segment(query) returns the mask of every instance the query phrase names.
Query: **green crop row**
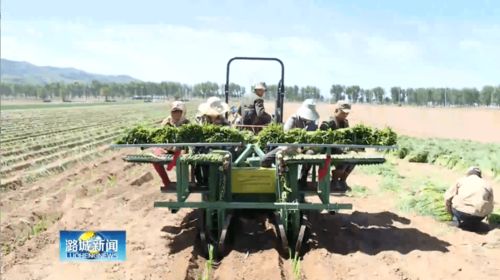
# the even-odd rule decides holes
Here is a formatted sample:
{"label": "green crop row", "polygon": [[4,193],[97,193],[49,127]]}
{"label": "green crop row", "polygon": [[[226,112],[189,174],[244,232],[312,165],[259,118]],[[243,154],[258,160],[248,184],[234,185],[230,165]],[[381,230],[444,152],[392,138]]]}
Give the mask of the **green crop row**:
{"label": "green crop row", "polygon": [[411,162],[417,162],[435,164],[443,166],[452,169],[463,171],[472,166],[479,166],[483,172],[493,177],[500,177],[500,144],[496,143],[489,144],[460,140],[434,139],[420,139],[401,136],[398,140],[399,149],[395,151],[396,155],[401,159],[405,159]]}
{"label": "green crop row", "polygon": [[231,142],[258,143],[260,147],[264,149],[268,143],[285,143],[344,144],[375,145],[395,145],[397,140],[397,134],[389,128],[380,130],[360,125],[345,129],[307,132],[302,129],[295,129],[285,132],[282,125],[276,124],[269,125],[257,135],[254,135],[250,132],[246,130],[238,130],[233,128],[211,125],[188,124],[178,128],[169,126],[158,128],[145,125],[138,125],[126,131],[122,138],[117,141],[117,144],[137,144],[160,143],[170,143]]}

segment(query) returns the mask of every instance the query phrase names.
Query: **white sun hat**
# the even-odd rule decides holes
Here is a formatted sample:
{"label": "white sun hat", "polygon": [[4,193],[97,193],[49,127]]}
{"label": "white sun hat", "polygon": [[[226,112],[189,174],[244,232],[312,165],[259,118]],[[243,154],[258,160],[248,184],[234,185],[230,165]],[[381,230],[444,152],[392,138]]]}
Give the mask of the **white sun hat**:
{"label": "white sun hat", "polygon": [[224,102],[218,97],[209,97],[206,102],[199,105],[198,110],[202,115],[215,116],[222,115],[229,111],[230,108],[228,104]]}
{"label": "white sun hat", "polygon": [[300,108],[298,109],[297,114],[300,117],[305,119],[314,121],[318,120],[320,116],[316,109],[316,103],[314,99],[307,99],[305,100],[304,100]]}

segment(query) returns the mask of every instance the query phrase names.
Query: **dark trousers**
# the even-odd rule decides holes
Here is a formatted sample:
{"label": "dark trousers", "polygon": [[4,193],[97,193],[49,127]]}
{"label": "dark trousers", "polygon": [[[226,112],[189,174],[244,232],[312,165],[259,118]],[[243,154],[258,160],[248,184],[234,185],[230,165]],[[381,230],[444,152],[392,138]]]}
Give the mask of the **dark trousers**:
{"label": "dark trousers", "polygon": [[276,153],[281,150],[279,149],[281,148],[277,147],[266,153],[262,161],[261,162],[261,166],[269,168],[272,167],[272,164],[275,163],[276,159]]}
{"label": "dark trousers", "polygon": [[452,207],[452,212],[453,216],[458,222],[459,227],[461,227],[471,229],[477,228],[481,223],[481,221],[485,218],[483,217],[476,216],[465,213],[464,213],[453,208]]}

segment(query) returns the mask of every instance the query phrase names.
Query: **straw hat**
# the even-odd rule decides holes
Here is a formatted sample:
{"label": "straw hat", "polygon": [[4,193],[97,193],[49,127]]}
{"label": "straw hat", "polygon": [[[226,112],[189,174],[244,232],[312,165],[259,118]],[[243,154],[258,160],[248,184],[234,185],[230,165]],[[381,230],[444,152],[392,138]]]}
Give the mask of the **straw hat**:
{"label": "straw hat", "polygon": [[198,110],[202,115],[213,116],[223,115],[224,114],[230,110],[229,105],[221,100],[220,98],[216,97],[209,97],[206,102],[199,105]]}
{"label": "straw hat", "polygon": [[351,109],[351,104],[349,102],[340,100],[336,104],[335,109],[339,109],[341,111],[345,113],[350,113]]}
{"label": "straw hat", "polygon": [[254,87],[254,91],[259,89],[264,90],[266,90],[266,84],[263,82],[259,82],[261,83],[257,83]]}
{"label": "straw hat", "polygon": [[298,116],[305,119],[315,121],[319,119],[319,114],[316,110],[316,102],[312,99],[306,99],[298,110],[297,113]]}

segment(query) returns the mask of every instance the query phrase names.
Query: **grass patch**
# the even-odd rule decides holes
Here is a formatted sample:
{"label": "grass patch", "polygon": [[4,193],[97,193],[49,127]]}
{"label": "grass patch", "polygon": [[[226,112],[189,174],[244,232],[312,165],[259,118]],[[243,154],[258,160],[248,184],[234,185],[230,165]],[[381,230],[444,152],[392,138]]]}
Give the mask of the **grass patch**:
{"label": "grass patch", "polygon": [[203,273],[203,274],[198,277],[198,280],[208,280],[211,278],[212,270],[214,262],[214,247],[211,245],[207,245],[209,246],[208,249],[209,257],[207,261],[205,263],[205,267]]}
{"label": "grass patch", "polygon": [[379,188],[384,191],[395,192],[399,192],[401,188],[401,181],[404,177],[399,174],[396,168],[396,163],[388,161],[385,163],[380,165],[376,165],[360,166],[359,170],[364,174],[369,175],[377,175],[382,177],[382,180],[379,185]]}
{"label": "grass patch", "polygon": [[362,165],[357,168],[360,172],[366,175],[378,175],[386,177],[389,176],[398,177],[399,175],[395,167],[396,165],[391,162],[387,162],[383,164],[371,165]]}
{"label": "grass patch", "polygon": [[363,197],[363,198],[368,196],[369,195],[369,191],[366,187],[359,185],[355,185],[351,187],[351,191],[348,194],[349,196],[354,197]]}
{"label": "grass patch", "polygon": [[[294,279],[301,279],[301,261],[298,253],[296,251],[291,260],[293,276],[294,276]],[[290,256],[291,254],[291,249],[289,252]]]}
{"label": "grass patch", "polygon": [[494,178],[500,179],[500,144],[496,143],[482,143],[464,140],[438,139],[431,138],[427,139],[416,138],[401,136],[398,140],[399,149],[392,153],[399,158],[407,160],[410,162],[416,162],[434,164],[443,166],[453,170],[464,171],[471,166],[479,166],[485,174]]}
{"label": "grass patch", "polygon": [[383,178],[379,185],[379,187],[382,191],[391,192],[399,192],[401,188],[401,179],[398,177],[393,176],[389,176]]}
{"label": "grass patch", "polygon": [[406,192],[401,195],[399,203],[399,208],[404,211],[411,212],[415,212],[421,215],[434,217],[437,221],[451,221],[452,217],[449,213],[447,213],[444,201],[444,193],[448,187],[444,184],[435,182],[436,181],[424,181],[426,182],[416,184]]}
{"label": "grass patch", "polygon": [[360,167],[360,171],[365,174],[372,175],[378,175],[382,177],[379,186],[380,190],[393,193],[397,196],[398,205],[401,210],[408,212],[414,212],[426,216],[431,216],[440,221],[451,221],[451,215],[447,213],[444,201],[444,193],[448,186],[444,183],[414,177],[415,183],[408,187],[408,179],[403,181],[404,177],[399,174],[396,168],[396,163],[389,161],[382,165],[364,166]]}
{"label": "grass patch", "polygon": [[488,221],[491,225],[495,225],[496,226],[500,225],[500,209],[498,209],[496,210],[488,216]]}
{"label": "grass patch", "polygon": [[36,236],[42,232],[46,231],[49,225],[49,224],[48,220],[44,219],[40,219],[36,224],[35,223],[31,229],[31,236]]}

